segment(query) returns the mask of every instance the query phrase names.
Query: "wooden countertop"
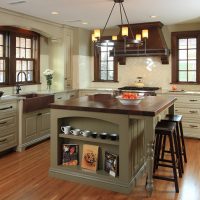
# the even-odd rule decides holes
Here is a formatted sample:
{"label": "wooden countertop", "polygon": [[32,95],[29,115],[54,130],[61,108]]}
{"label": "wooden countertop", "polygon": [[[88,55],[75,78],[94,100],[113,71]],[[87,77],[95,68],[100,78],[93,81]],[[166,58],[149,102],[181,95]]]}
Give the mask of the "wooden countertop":
{"label": "wooden countertop", "polygon": [[120,114],[137,115],[150,116],[154,116],[170,106],[173,105],[176,99],[175,97],[153,96],[145,96],[143,100],[137,105],[124,105],[120,103],[118,99],[112,97],[112,95],[108,94],[95,94],[97,95],[93,95],[85,96],[70,100],[58,102],[50,104],[50,108],[55,109],[72,110],[85,111],[96,112],[113,113]]}

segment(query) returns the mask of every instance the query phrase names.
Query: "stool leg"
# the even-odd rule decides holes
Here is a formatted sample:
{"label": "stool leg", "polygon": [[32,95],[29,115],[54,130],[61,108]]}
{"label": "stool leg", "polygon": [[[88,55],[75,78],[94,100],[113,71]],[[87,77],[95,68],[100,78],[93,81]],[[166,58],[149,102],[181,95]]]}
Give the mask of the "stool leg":
{"label": "stool leg", "polygon": [[164,137],[163,141],[162,146],[161,159],[164,159],[164,156],[166,144],[166,135],[164,135]]}
{"label": "stool leg", "polygon": [[184,158],[184,162],[187,163],[186,149],[185,146],[184,138],[182,124],[181,120],[179,124],[180,126],[181,139],[182,145],[182,149],[183,153],[182,151]]}
{"label": "stool leg", "polygon": [[157,157],[158,151],[158,139],[159,135],[157,134],[156,133],[155,141],[154,154],[154,163],[153,172],[154,174],[157,166],[157,161],[158,157],[157,159],[158,155]]}
{"label": "stool leg", "polygon": [[[176,123],[176,129],[177,143],[178,152],[177,152],[179,156],[179,159],[180,163],[179,164],[181,168],[182,173],[184,173],[183,163],[182,154],[182,150],[180,141],[179,126],[177,122]],[[180,175],[179,176],[180,178]]]}
{"label": "stool leg", "polygon": [[170,148],[172,161],[173,169],[174,179],[176,192],[178,193],[179,192],[178,179],[177,178],[176,165],[174,153],[174,149],[173,144],[172,137],[173,136],[169,135]]}
{"label": "stool leg", "polygon": [[177,136],[176,129],[175,129],[173,134],[174,144],[175,153],[177,161],[177,165],[176,165],[178,169],[179,175],[179,177],[182,177],[181,160],[180,162],[180,152],[178,147]]}
{"label": "stool leg", "polygon": [[154,158],[154,167],[153,171],[154,173],[157,168],[158,170],[159,157],[159,153],[160,155],[159,151],[160,153],[159,146],[161,135],[159,134],[157,134],[156,137],[155,151]]}

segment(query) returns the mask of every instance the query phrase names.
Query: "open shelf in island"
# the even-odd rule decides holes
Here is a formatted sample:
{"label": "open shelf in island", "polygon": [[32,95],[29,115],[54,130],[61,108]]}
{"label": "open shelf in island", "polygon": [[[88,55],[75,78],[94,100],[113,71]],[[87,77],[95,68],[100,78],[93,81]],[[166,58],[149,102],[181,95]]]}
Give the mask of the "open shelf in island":
{"label": "open shelf in island", "polygon": [[105,144],[114,145],[119,145],[119,140],[113,141],[109,139],[94,138],[90,137],[78,136],[63,134],[59,134],[60,139],[61,138],[65,138],[75,140],[85,141],[87,144],[87,142],[91,142],[101,144],[101,143]]}

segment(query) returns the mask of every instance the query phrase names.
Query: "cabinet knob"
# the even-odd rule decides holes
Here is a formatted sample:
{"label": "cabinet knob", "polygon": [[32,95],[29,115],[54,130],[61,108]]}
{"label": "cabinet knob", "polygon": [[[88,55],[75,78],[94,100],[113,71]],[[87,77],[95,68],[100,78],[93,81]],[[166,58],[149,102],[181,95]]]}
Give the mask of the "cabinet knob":
{"label": "cabinet knob", "polygon": [[192,128],[198,128],[198,126],[196,125],[188,125]]}
{"label": "cabinet knob", "polygon": [[9,106],[9,107],[0,108],[0,110],[5,110],[13,108],[13,106]]}
{"label": "cabinet knob", "polygon": [[0,140],[0,143],[4,143],[7,142],[7,139],[2,139],[4,140]]}
{"label": "cabinet knob", "polygon": [[188,111],[191,113],[198,113],[198,111]]}
{"label": "cabinet knob", "polygon": [[3,125],[7,123],[5,120],[4,122],[0,122],[0,125]]}

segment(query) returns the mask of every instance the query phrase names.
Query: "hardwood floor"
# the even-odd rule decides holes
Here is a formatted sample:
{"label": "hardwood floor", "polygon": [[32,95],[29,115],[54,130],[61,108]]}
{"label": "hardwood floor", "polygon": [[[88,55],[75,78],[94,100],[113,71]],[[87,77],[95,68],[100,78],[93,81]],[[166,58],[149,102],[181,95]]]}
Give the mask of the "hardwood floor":
{"label": "hardwood floor", "polygon": [[[122,194],[101,189],[90,186],[52,178],[48,176],[50,145],[49,140],[32,147],[21,153],[13,152],[0,157],[0,200],[74,200],[142,200],[146,199],[153,200],[200,200],[200,159],[199,155],[200,149],[200,140],[186,139],[188,162],[184,167],[185,171],[183,178],[179,178],[179,184],[180,190],[179,195],[175,193],[174,183],[158,180],[154,181],[155,188],[151,198],[147,198],[144,186],[145,182],[145,177],[141,180],[129,195]],[[166,173],[168,173],[165,169]]]}

